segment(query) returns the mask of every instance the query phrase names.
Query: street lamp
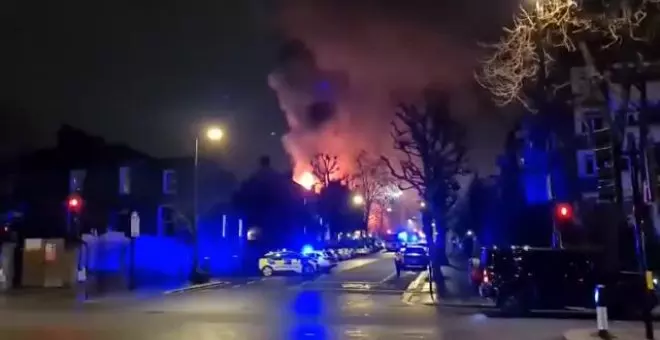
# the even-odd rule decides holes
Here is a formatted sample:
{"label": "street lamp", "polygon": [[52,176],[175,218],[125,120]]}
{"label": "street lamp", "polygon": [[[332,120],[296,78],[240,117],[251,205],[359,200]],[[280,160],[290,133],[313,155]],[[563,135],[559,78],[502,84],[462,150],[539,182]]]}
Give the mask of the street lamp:
{"label": "street lamp", "polygon": [[217,127],[211,127],[206,130],[206,136],[209,140],[214,141],[218,141],[224,138],[224,132],[221,128]]}
{"label": "street lamp", "polygon": [[360,206],[364,204],[365,203],[363,195],[357,194],[352,197],[352,203],[356,206]]}
{"label": "street lamp", "polygon": [[[198,211],[198,180],[199,158],[200,133],[196,133],[195,136],[194,161],[193,176],[193,242],[193,274],[199,273],[198,262],[199,264],[198,227],[199,216]],[[205,129],[204,133],[204,137],[208,140],[215,142],[222,140],[224,137],[224,131],[220,127],[214,126],[210,126]]]}

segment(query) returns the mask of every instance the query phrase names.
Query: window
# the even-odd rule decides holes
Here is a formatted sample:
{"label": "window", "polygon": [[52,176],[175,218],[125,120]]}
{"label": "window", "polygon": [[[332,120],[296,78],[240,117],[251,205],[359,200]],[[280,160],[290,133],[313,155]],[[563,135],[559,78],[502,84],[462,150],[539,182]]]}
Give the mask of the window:
{"label": "window", "polygon": [[177,192],[177,180],[176,171],[171,169],[168,169],[163,171],[163,178],[162,189],[164,194],[176,194]]}
{"label": "window", "polygon": [[598,130],[602,129],[604,126],[603,119],[600,112],[596,111],[585,111],[582,116],[582,121],[580,129],[583,133],[589,133]]}
{"label": "window", "polygon": [[602,118],[592,118],[591,121],[591,125],[592,131],[603,129],[604,126]]}
{"label": "window", "polygon": [[[581,125],[581,129],[582,133],[589,133],[594,131],[597,130],[603,129],[604,127],[603,119],[599,117],[593,117],[593,116],[590,118],[584,118]],[[587,114],[589,113],[584,113]]]}
{"label": "window", "polygon": [[595,157],[594,152],[587,150],[579,150],[576,155],[577,159],[578,174],[580,178],[591,177],[597,175],[598,171],[598,165]]}
{"label": "window", "polygon": [[127,195],[130,194],[131,189],[130,174],[130,167],[126,166],[123,166],[119,168],[119,193],[123,195]]}
{"label": "window", "polygon": [[592,155],[586,155],[585,158],[585,174],[589,176],[597,174],[596,173],[596,168],[595,157]]}
{"label": "window", "polygon": [[158,206],[158,228],[159,234],[167,236],[174,236],[176,232],[176,213],[174,209],[170,206]]}
{"label": "window", "polygon": [[621,159],[620,168],[621,166],[621,171],[630,171],[631,167],[631,165],[630,158],[627,156],[622,156]]}
{"label": "window", "polygon": [[70,192],[81,192],[83,189],[83,187],[86,175],[86,170],[82,169],[76,169],[70,171]]}

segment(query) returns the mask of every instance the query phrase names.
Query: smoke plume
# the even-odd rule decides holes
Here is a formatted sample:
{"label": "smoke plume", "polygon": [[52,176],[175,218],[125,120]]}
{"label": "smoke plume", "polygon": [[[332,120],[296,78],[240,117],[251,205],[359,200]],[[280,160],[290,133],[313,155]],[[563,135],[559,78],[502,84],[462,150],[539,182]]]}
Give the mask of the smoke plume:
{"label": "smoke plume", "polygon": [[[279,27],[286,41],[279,54],[278,66],[269,77],[269,84],[277,94],[281,108],[285,113],[291,131],[282,140],[295,165],[294,176],[299,176],[307,170],[310,158],[320,152],[338,155],[342,172],[351,172],[354,157],[363,149],[375,154],[391,154],[391,143],[389,134],[394,105],[400,101],[416,100],[430,84],[458,94],[474,91],[472,76],[478,51],[475,41],[498,29],[502,15],[509,16],[510,6],[497,9],[504,1],[489,1],[465,0],[458,2],[440,1],[358,1],[324,0],[304,1],[290,0],[278,7],[277,16]],[[473,100],[470,95],[461,95],[469,100]]]}

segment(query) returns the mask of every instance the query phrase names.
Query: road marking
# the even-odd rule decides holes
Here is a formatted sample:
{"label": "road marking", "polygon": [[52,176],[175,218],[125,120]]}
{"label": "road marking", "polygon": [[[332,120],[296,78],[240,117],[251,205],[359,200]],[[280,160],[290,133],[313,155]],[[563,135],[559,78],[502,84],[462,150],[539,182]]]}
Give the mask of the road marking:
{"label": "road marking", "polygon": [[256,283],[256,281],[249,281],[245,284],[249,284],[248,285]]}
{"label": "road marking", "polygon": [[390,280],[396,276],[396,271],[395,271],[391,273],[379,282],[381,284],[386,282]]}
{"label": "road marking", "polygon": [[232,288],[237,288],[241,286],[240,284],[236,284],[238,285],[233,285]]}
{"label": "road marking", "polygon": [[350,262],[344,262],[344,266],[341,266],[341,269],[339,265],[335,268],[335,272],[342,272],[351,270],[371,264],[380,260],[382,260],[382,258],[373,258],[371,259],[354,259],[354,261]]}
{"label": "road marking", "polygon": [[402,302],[406,304],[412,305],[413,303],[410,301],[414,295],[413,293],[426,279],[429,275],[428,271],[423,271],[418,275],[416,279],[411,282],[404,293],[402,295]]}
{"label": "road marking", "polygon": [[401,294],[402,290],[390,289],[371,289],[367,290],[363,289],[341,288],[333,288],[325,287],[321,288],[321,287],[317,288],[289,287],[288,290],[297,291],[307,291],[330,292],[355,293],[358,294],[386,294],[397,295]]}
{"label": "road marking", "polygon": [[222,281],[214,281],[207,283],[203,284],[199,284],[181,288],[175,289],[170,290],[163,292],[163,295],[168,295],[182,293],[195,291],[202,290],[210,288],[218,287],[229,283],[230,282]]}
{"label": "road marking", "polygon": [[371,285],[363,283],[343,283],[342,286],[342,288],[350,289],[354,289],[367,290],[371,289]]}

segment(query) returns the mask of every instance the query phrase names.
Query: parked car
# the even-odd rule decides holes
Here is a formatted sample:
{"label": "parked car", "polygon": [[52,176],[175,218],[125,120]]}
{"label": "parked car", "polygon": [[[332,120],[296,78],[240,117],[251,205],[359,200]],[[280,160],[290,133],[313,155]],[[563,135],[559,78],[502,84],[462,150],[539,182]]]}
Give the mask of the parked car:
{"label": "parked car", "polygon": [[368,247],[364,246],[360,247],[355,249],[355,254],[358,255],[367,255],[371,253],[370,249]]}
{"label": "parked car", "polygon": [[292,251],[277,251],[265,254],[258,262],[259,269],[264,276],[268,277],[280,273],[295,273],[305,275],[313,275],[319,270],[320,266],[314,259]]}
{"label": "parked car", "polygon": [[341,257],[339,255],[334,249],[328,248],[329,249],[325,249],[324,251],[329,258],[335,262],[341,261]]}
{"label": "parked car", "polygon": [[428,252],[424,247],[416,246],[409,246],[400,249],[395,256],[395,266],[398,277],[402,271],[412,270],[419,271],[427,269],[430,261]]}
{"label": "parked car", "polygon": [[[565,249],[533,248],[524,246],[503,249],[497,248],[483,248],[479,263],[482,269],[480,293],[483,297],[493,300],[498,308],[504,312],[515,314],[525,313],[533,309],[557,309],[571,307],[595,308],[594,290],[601,277],[598,273],[596,263],[599,257],[596,251],[577,249]],[[614,315],[639,315],[644,305],[653,306],[657,305],[657,298],[654,293],[648,296],[644,293],[644,278],[637,272],[620,272],[608,283],[609,311]]]}
{"label": "parked car", "polygon": [[306,256],[314,260],[318,265],[318,271],[328,272],[337,265],[336,261],[332,259],[323,251],[313,251],[305,254]]}

